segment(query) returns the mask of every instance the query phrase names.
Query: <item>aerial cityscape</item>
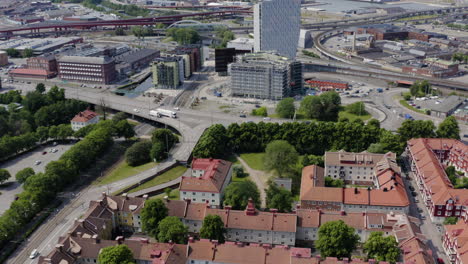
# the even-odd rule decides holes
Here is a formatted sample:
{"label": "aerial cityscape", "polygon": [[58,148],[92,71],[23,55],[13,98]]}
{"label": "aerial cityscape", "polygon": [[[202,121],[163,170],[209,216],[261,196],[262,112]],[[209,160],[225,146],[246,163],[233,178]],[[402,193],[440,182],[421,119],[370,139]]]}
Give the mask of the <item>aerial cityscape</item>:
{"label": "aerial cityscape", "polygon": [[0,264],[299,264],[468,264],[468,1],[460,0],[12,0],[0,0]]}

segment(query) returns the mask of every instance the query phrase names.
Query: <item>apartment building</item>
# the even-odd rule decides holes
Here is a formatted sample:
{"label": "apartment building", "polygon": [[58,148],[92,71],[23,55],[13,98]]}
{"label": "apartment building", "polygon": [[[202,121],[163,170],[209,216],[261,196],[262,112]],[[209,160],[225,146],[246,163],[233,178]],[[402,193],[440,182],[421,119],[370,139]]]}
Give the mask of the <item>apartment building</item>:
{"label": "apartment building", "polygon": [[63,56],[58,59],[58,71],[59,77],[63,80],[78,82],[91,83],[109,84],[115,81],[117,75],[115,67],[115,62],[112,58],[106,57],[96,57],[74,56]]}
{"label": "apartment building", "polygon": [[219,215],[223,221],[227,231],[225,240],[230,241],[254,243],[265,243],[279,245],[287,245],[291,246],[295,245],[296,227],[296,222],[297,218],[295,214],[278,213],[274,209],[269,212],[264,212],[256,210],[251,200],[244,211],[238,210],[232,210],[230,206],[227,206],[223,209],[212,208],[208,203],[194,203],[189,200],[181,201],[173,201],[167,200],[166,203],[170,216],[178,216],[188,227],[190,232],[195,233],[199,233],[205,216],[210,215]]}
{"label": "apartment building", "polygon": [[164,57],[158,58],[152,63],[153,83],[156,88],[165,89],[176,89],[180,86],[184,79],[184,62],[182,57],[176,56],[171,57]]}
{"label": "apartment building", "polygon": [[89,125],[93,124],[97,124],[99,121],[99,115],[96,113],[90,110],[86,110],[77,114],[71,121],[71,126],[73,131],[77,131],[82,128]]}
{"label": "apartment building", "polygon": [[229,65],[229,70],[231,77],[231,81],[230,85],[231,91],[231,95],[252,98],[277,100],[297,94],[301,94],[303,90],[302,65],[300,62],[290,60],[273,53],[258,53],[246,54],[239,56],[236,62]]}
{"label": "apartment building", "polygon": [[375,178],[375,173],[374,169],[377,165],[378,162],[385,158],[390,158],[396,163],[396,153],[377,154],[375,153],[370,153],[366,151],[358,153],[346,152],[342,150],[337,152],[326,152],[324,158],[325,172],[326,176],[332,177],[334,179],[342,179],[347,184],[364,185],[369,186],[373,185]]}
{"label": "apartment building", "polygon": [[362,188],[344,188],[325,187],[325,169],[315,165],[307,166],[303,168],[301,180],[300,199],[300,206],[304,209],[317,209],[337,211],[353,212],[372,211],[386,213],[394,212],[397,213],[407,213],[409,208],[409,202],[405,187],[398,168],[392,168],[393,164],[390,159],[383,160],[382,164],[375,169],[374,172],[377,184],[372,187]]}
{"label": "apartment building", "polygon": [[468,202],[468,190],[464,189],[455,189],[445,173],[444,167],[450,165],[454,166],[466,175],[467,171],[468,159],[466,155],[468,148],[463,142],[453,139],[431,139],[420,138],[409,140],[407,145],[406,152],[411,168],[415,176],[418,188],[423,198],[422,201],[430,213],[431,220],[434,222],[443,222],[444,218],[453,216],[459,217],[465,214]]}
{"label": "apartment building", "polygon": [[455,225],[445,225],[445,232],[443,236],[443,248],[445,252],[449,259],[450,263],[457,264],[468,264],[468,225],[465,219],[459,219]]}
{"label": "apartment building", "polygon": [[232,177],[232,162],[216,159],[197,159],[195,158],[192,163],[191,172],[190,176],[188,177],[183,176],[180,185],[180,198],[183,200],[189,199],[194,202],[205,202],[213,206],[221,206],[224,190],[230,182]]}

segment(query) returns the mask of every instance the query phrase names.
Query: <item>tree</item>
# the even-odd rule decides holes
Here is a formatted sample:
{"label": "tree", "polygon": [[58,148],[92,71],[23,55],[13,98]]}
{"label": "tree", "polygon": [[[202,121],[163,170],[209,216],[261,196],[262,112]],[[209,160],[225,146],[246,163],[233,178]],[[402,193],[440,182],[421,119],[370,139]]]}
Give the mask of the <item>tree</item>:
{"label": "tree", "polygon": [[247,174],[244,170],[244,168],[243,166],[239,164],[235,164],[234,166],[233,164],[233,176],[239,178],[243,178],[248,176],[248,172]]}
{"label": "tree", "polygon": [[229,184],[225,191],[224,204],[232,206],[232,209],[239,210],[244,210],[248,203],[250,197],[256,206],[260,206],[260,193],[255,183],[249,180],[246,180],[241,182],[233,182]]}
{"label": "tree", "polygon": [[146,201],[141,213],[141,217],[142,229],[144,231],[151,236],[157,238],[159,231],[158,227],[161,220],[168,216],[168,210],[164,203],[161,199],[152,199]]}
{"label": "tree", "polygon": [[150,141],[140,141],[142,142],[138,142],[134,143],[131,147],[129,147],[125,153],[126,160],[129,165],[132,166],[136,166],[141,165],[150,161],[150,152],[152,145]]}
{"label": "tree", "polygon": [[158,236],[158,241],[162,243],[166,243],[170,241],[180,244],[185,244],[187,239],[188,227],[183,224],[178,217],[174,216],[168,216],[161,220],[158,227],[159,231]]}
{"label": "tree", "polygon": [[448,177],[452,184],[453,185],[455,186],[457,183],[456,168],[453,166],[447,166],[445,169],[445,171]]}
{"label": "tree", "polygon": [[161,161],[167,158],[168,156],[168,154],[164,145],[160,142],[157,142],[153,144],[150,151],[150,156],[153,161],[158,162],[156,161]]}
{"label": "tree", "polygon": [[33,56],[34,56],[34,51],[32,49],[28,48],[27,48],[23,50],[23,57],[25,58],[29,58]]}
{"label": "tree", "polygon": [[167,36],[172,38],[172,39],[180,44],[193,44],[197,43],[200,39],[200,36],[198,32],[192,28],[174,28],[176,27],[166,30],[166,34]]}
{"label": "tree", "polygon": [[373,153],[382,153],[380,154],[386,153],[386,152],[382,144],[380,143],[372,143],[367,150],[368,152]]}
{"label": "tree", "polygon": [[46,89],[44,84],[42,83],[38,83],[36,86],[35,90],[40,93],[44,93]]}
{"label": "tree", "polygon": [[284,140],[277,140],[273,141],[267,145],[264,160],[264,164],[266,169],[272,170],[276,170],[281,178],[284,172],[288,171],[291,167],[297,164],[298,158],[298,154],[294,147]]}
{"label": "tree", "polygon": [[376,120],[378,119],[373,118],[371,119],[367,122],[367,125],[377,127],[375,128],[380,128],[380,121]]}
{"label": "tree", "polygon": [[200,237],[203,238],[212,240],[216,240],[221,243],[224,243],[226,230],[224,227],[224,223],[219,215],[208,215],[204,218],[202,227],[200,230]]}
{"label": "tree", "polygon": [[292,118],[296,110],[294,104],[294,99],[292,98],[286,98],[284,99],[283,99],[277,104],[276,109],[276,113],[282,118]]}
{"label": "tree", "polygon": [[[48,97],[50,101],[55,103],[60,101],[64,101],[65,99],[65,91],[63,88],[59,88],[59,87],[55,85],[53,86],[52,86],[47,94],[47,98]],[[76,100],[70,100],[72,102]]]}
{"label": "tree", "polygon": [[422,81],[416,81],[410,88],[410,92],[412,96],[420,97],[424,97],[427,94],[434,94],[435,92],[432,88],[431,84],[426,80]]}
{"label": "tree", "polygon": [[21,184],[25,182],[29,177],[35,174],[34,170],[32,168],[28,167],[17,172],[15,176],[16,180]]}
{"label": "tree", "polygon": [[169,198],[171,197],[172,189],[168,187],[164,189],[164,192],[168,199]]}
{"label": "tree", "polygon": [[122,120],[126,120],[127,118],[127,113],[123,112],[120,112],[116,113],[112,118],[112,122],[113,120],[116,124],[117,123]]}
{"label": "tree", "polygon": [[252,115],[256,116],[260,116],[267,117],[268,115],[267,108],[265,107],[261,107],[257,109],[253,109],[252,111]]}
{"label": "tree", "polygon": [[311,155],[304,155],[304,157],[302,161],[302,165],[305,167],[306,166],[313,165],[317,165],[323,167],[324,165],[324,161],[323,156]]}
{"label": "tree", "polygon": [[334,179],[330,177],[326,176],[328,177],[325,177],[325,186],[327,187],[331,187],[340,188],[345,186],[344,181],[340,179]]}
{"label": "tree", "polygon": [[325,92],[318,96],[306,96],[301,103],[300,110],[304,113],[307,118],[311,118],[324,121],[336,121],[338,118],[338,114],[340,109],[341,101],[339,94],[335,92]]}
{"label": "tree", "polygon": [[451,217],[446,217],[444,220],[443,224],[446,225],[455,225],[457,223],[458,219],[457,217],[453,216]]}
{"label": "tree", "polygon": [[345,107],[346,111],[352,114],[360,116],[366,115],[370,114],[365,110],[365,104],[362,102],[356,102],[351,104],[350,104]]}
{"label": "tree", "polygon": [[460,139],[460,131],[457,120],[456,120],[454,116],[450,116],[446,118],[445,119],[445,120],[439,124],[437,131],[436,130],[437,137],[442,138],[447,138]]}
{"label": "tree", "polygon": [[125,30],[121,27],[117,27],[114,32],[116,36],[122,36],[126,35],[125,32]]}
{"label": "tree", "polygon": [[58,128],[57,139],[62,140],[64,140],[73,135],[74,131],[72,129],[70,124],[62,124],[58,126]]}
{"label": "tree", "polygon": [[403,142],[405,142],[412,138],[431,138],[435,137],[435,131],[434,133],[435,128],[434,123],[430,120],[405,120],[402,124],[397,130],[401,137]]}
{"label": "tree", "polygon": [[121,120],[115,124],[115,128],[117,136],[122,137],[123,137],[128,140],[129,139],[135,136],[135,132],[132,125],[126,120]]}
{"label": "tree", "polygon": [[366,252],[368,259],[374,259],[378,261],[384,261],[392,263],[396,263],[399,259],[400,251],[397,241],[396,241],[395,237],[391,236],[383,237],[383,232],[371,232],[370,236],[363,246],[364,252]]}
{"label": "tree", "polygon": [[169,129],[157,129],[152,133],[152,137],[151,140],[153,144],[157,142],[158,142],[162,143],[165,148],[166,152],[167,152],[172,148],[175,143],[179,142],[179,140],[177,136]]}
{"label": "tree", "polygon": [[266,194],[266,207],[272,209],[272,208],[276,209],[280,212],[284,213],[289,212],[293,209],[292,208],[293,199],[291,191],[287,190],[286,189],[282,187],[278,187],[273,181],[269,180],[268,184],[268,188],[265,190]]}
{"label": "tree", "polygon": [[20,52],[17,50],[13,48],[8,48],[7,50],[6,48],[7,55],[13,58],[16,58],[20,56]]}
{"label": "tree", "polygon": [[2,184],[10,178],[11,176],[8,170],[4,169],[0,169],[0,184]]}
{"label": "tree", "polygon": [[208,128],[205,132],[200,138],[193,152],[193,156],[199,158],[215,158],[222,157],[225,152],[226,154],[226,149],[228,141],[226,128],[222,124],[217,124]]}
{"label": "tree", "polygon": [[103,248],[100,252],[98,258],[98,263],[101,264],[131,264],[135,263],[135,262],[132,251],[129,249],[127,245],[122,244],[122,245],[111,246]]}
{"label": "tree", "polygon": [[320,251],[322,257],[339,257],[337,258],[345,257],[349,258],[351,254],[356,248],[359,241],[359,236],[355,233],[355,229],[346,225],[342,220],[337,221],[333,221],[327,222],[320,227],[318,231],[318,235],[319,237],[314,246]]}

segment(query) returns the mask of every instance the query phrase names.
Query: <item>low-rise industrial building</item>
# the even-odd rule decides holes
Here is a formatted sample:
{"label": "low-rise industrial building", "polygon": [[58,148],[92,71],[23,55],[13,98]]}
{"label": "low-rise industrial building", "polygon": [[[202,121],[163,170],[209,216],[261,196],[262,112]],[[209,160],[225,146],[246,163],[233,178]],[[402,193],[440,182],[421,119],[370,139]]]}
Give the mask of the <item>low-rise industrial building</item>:
{"label": "low-rise industrial building", "polygon": [[132,71],[137,71],[141,69],[149,66],[152,61],[160,56],[160,51],[151,49],[145,49],[133,50],[130,51],[115,57],[114,58],[116,62],[117,66],[117,70],[120,74],[124,74],[128,73]]}
{"label": "low-rise industrial building", "polygon": [[9,64],[8,58],[8,54],[4,51],[0,51],[0,66],[4,66]]}
{"label": "low-rise industrial building", "polygon": [[306,83],[311,86],[309,87],[316,88],[317,88],[323,91],[332,90],[345,90],[349,88],[349,84],[348,82],[340,81],[324,80],[310,79],[312,80],[307,80]]}

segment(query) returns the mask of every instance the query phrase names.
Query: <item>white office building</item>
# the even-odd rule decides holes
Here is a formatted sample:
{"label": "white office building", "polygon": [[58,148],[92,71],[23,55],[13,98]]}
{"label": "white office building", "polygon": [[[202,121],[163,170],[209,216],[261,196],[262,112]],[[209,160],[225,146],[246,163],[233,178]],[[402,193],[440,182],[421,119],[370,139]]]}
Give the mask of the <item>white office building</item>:
{"label": "white office building", "polygon": [[254,40],[255,38],[254,48],[255,52],[264,51],[276,51],[281,55],[293,59],[295,59],[299,37],[301,18],[300,8],[301,0],[264,0],[254,7]]}

